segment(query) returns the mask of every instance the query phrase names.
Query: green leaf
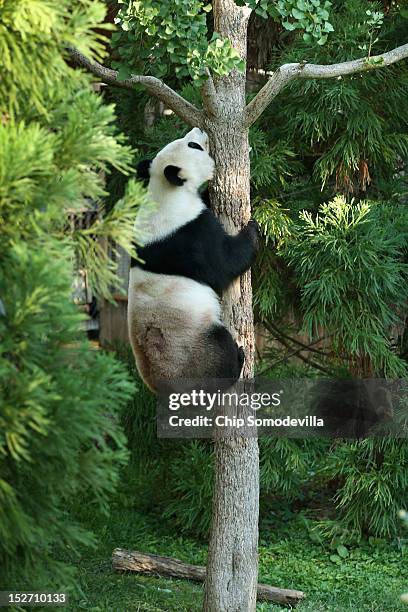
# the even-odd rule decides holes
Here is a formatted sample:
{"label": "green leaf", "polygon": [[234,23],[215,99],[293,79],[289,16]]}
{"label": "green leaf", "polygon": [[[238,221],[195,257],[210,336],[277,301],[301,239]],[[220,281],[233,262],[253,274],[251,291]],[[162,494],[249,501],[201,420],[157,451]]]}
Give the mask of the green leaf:
{"label": "green leaf", "polygon": [[283,23],[282,21],[282,25],[286,30],[291,31],[292,31],[296,29],[296,24],[293,23],[288,21],[284,21]]}
{"label": "green leaf", "polygon": [[305,20],[306,16],[304,12],[299,10],[295,8],[293,8],[291,12],[292,16],[299,21],[301,21]]}
{"label": "green leaf", "polygon": [[318,544],[323,544],[323,539],[321,535],[316,531],[312,529],[309,529],[308,534],[311,541]]}
{"label": "green leaf", "polygon": [[211,12],[212,8],[212,5],[210,4],[208,4],[203,7],[203,10],[208,13]]}
{"label": "green leaf", "polygon": [[268,13],[260,6],[258,6],[255,11],[257,15],[258,15],[264,19],[267,19],[268,17]]}
{"label": "green leaf", "polygon": [[348,549],[343,545],[341,544],[337,546],[336,550],[339,556],[343,559],[347,558],[349,555]]}

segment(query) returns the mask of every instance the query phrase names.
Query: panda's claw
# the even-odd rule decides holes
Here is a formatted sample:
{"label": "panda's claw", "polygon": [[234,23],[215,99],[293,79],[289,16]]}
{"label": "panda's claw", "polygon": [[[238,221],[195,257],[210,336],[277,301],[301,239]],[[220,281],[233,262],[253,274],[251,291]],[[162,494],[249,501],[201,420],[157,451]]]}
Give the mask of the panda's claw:
{"label": "panda's claw", "polygon": [[242,346],[238,346],[238,360],[240,368],[240,373],[241,371],[245,361],[245,354],[244,350]]}
{"label": "panda's claw", "polygon": [[248,222],[248,227],[250,227],[256,230],[258,237],[261,233],[261,228],[258,222],[254,219],[250,219],[249,224]]}

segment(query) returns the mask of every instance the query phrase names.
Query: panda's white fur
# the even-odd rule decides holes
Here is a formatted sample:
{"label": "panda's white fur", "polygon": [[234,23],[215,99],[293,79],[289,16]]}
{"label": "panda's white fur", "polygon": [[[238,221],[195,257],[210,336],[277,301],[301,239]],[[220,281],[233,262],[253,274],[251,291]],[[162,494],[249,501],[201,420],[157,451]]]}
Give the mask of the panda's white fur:
{"label": "panda's white fur", "polygon": [[[128,313],[129,335],[139,372],[144,381],[153,391],[157,391],[163,381],[178,381],[188,379],[238,378],[243,364],[244,355],[222,323],[219,298],[212,284],[213,275],[220,279],[219,286],[221,291],[250,266],[256,248],[253,227],[244,228],[237,237],[229,237],[211,211],[207,209],[198,193],[198,188],[213,176],[214,162],[208,152],[208,135],[195,127],[186,136],[171,143],[158,153],[150,165],[148,193],[155,206],[140,211],[136,222],[137,234],[143,245],[139,252],[146,257],[145,264],[135,262],[130,270]],[[176,175],[169,176],[168,169]]]}

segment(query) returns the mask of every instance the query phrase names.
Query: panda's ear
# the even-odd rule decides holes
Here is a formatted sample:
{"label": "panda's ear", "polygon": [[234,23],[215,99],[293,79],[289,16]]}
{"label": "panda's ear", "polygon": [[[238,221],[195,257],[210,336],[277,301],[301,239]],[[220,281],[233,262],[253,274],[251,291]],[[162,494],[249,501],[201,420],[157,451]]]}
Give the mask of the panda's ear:
{"label": "panda's ear", "polygon": [[150,172],[149,172],[151,164],[152,164],[152,160],[143,160],[138,163],[137,168],[137,177],[140,179],[148,180],[150,177]]}
{"label": "panda's ear", "polygon": [[178,186],[182,186],[184,183],[186,179],[183,179],[178,175],[181,170],[182,169],[178,167],[173,165],[167,165],[164,170],[164,174],[167,180],[173,185]]}

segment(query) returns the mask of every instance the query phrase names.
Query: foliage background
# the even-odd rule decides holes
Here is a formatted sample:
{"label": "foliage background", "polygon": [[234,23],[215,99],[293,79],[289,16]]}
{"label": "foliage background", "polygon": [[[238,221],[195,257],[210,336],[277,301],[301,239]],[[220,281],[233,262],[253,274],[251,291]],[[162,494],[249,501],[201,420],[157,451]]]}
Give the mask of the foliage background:
{"label": "foliage background", "polygon": [[[72,499],[91,499],[95,512],[108,510],[108,498],[118,481],[119,471],[128,458],[125,438],[117,420],[120,409],[132,395],[134,387],[120,363],[111,356],[91,347],[81,331],[84,318],[72,301],[73,272],[78,264],[88,266],[95,290],[107,297],[117,269],[97,240],[114,238],[127,248],[131,248],[133,220],[138,202],[144,197],[140,186],[130,182],[123,197],[108,214],[103,216],[104,174],[114,167],[121,173],[129,173],[131,153],[114,125],[114,113],[91,88],[90,79],[68,66],[64,45],[78,41],[83,51],[99,57],[102,45],[92,29],[106,14],[102,4],[88,1],[51,3],[46,0],[2,2],[0,6],[0,50],[2,78],[0,89],[0,524],[1,588],[67,588],[76,585],[74,564],[61,561],[60,552],[95,542],[92,533],[67,510]],[[76,212],[79,216],[97,207],[96,226],[71,232],[66,211]]]}

